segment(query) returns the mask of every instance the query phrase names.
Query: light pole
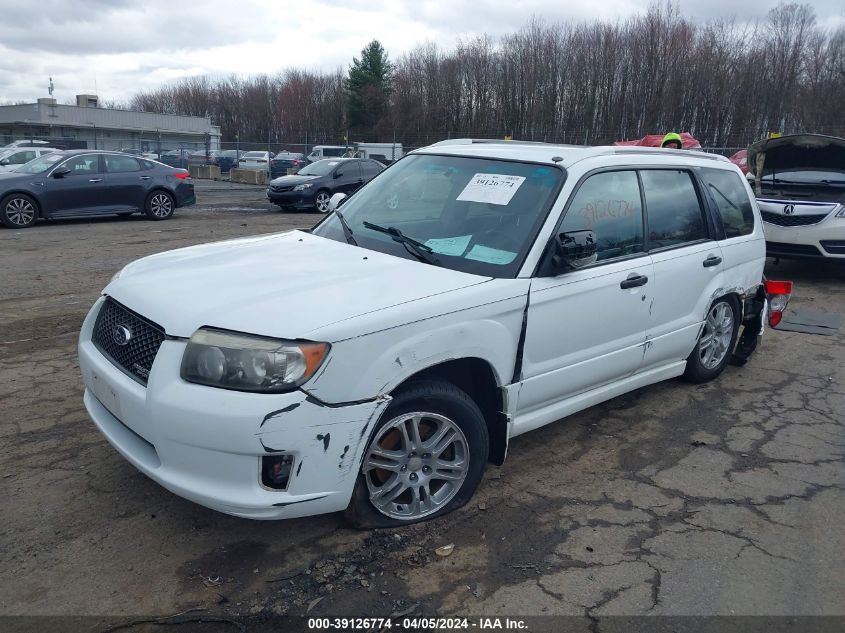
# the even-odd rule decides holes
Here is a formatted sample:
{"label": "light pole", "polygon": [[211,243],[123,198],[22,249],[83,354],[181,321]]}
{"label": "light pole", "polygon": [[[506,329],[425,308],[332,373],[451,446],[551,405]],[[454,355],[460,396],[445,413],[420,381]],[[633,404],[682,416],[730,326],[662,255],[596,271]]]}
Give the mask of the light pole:
{"label": "light pole", "polygon": [[98,149],[97,132],[97,130],[96,123],[92,121],[87,123],[92,126],[93,130],[94,142],[94,150]]}

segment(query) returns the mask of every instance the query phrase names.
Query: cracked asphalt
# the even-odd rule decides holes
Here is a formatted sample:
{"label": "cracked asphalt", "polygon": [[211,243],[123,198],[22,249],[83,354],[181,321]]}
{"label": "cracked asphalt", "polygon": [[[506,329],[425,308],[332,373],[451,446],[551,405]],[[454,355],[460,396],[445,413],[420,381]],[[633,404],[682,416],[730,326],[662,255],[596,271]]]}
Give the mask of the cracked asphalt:
{"label": "cracked asphalt", "polygon": [[[313,225],[318,215],[275,213],[259,188],[199,182],[199,204],[160,224],[141,219],[49,222],[24,231],[0,230],[0,499],[0,615],[167,615],[193,609],[224,615],[305,615],[385,616],[396,613],[455,615],[576,615],[589,618],[594,631],[609,615],[845,615],[845,331],[829,337],[770,330],[746,367],[729,367],[717,381],[697,387],[677,380],[641,389],[514,440],[504,467],[489,467],[474,501],[448,517],[400,530],[364,532],[348,529],[339,514],[278,522],[253,522],[216,513],[172,495],[136,471],[109,446],[85,416],[75,347],[77,331],[87,310],[115,270],[139,256],[191,244]],[[845,268],[805,262],[769,262],[767,274],[796,281],[792,305],[842,314],[845,310]],[[433,550],[452,542],[452,555],[439,557]]]}

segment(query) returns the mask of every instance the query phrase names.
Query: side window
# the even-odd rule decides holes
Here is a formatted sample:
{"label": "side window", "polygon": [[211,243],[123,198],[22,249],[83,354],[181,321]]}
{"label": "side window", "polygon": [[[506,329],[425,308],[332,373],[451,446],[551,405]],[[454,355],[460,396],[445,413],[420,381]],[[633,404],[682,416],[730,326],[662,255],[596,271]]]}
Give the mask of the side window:
{"label": "side window", "polygon": [[96,155],[82,155],[70,159],[63,164],[71,170],[70,176],[79,175],[83,175],[99,173],[99,157]]}
{"label": "side window", "polygon": [[752,205],[741,177],[734,171],[705,168],[699,172],[717,206],[727,238],[736,237],[752,233],[754,229],[754,218]]}
{"label": "side window", "polygon": [[592,230],[595,234],[597,245],[597,260],[604,260],[644,251],[643,226],[643,218],[639,185],[635,171],[610,171],[591,176],[581,184],[570,203],[559,232],[568,232],[582,230]]}
{"label": "side window", "polygon": [[659,248],[673,246],[707,238],[706,226],[699,199],[690,173],[683,170],[642,170],[641,175],[646,204],[648,223],[648,242],[650,248]]}
{"label": "side window", "polygon": [[110,173],[122,173],[140,171],[141,169],[140,165],[137,159],[127,156],[105,154],[104,157],[106,171]]}
{"label": "side window", "polygon": [[10,165],[22,165],[36,158],[36,151],[23,151],[14,154],[9,157],[8,161]]}

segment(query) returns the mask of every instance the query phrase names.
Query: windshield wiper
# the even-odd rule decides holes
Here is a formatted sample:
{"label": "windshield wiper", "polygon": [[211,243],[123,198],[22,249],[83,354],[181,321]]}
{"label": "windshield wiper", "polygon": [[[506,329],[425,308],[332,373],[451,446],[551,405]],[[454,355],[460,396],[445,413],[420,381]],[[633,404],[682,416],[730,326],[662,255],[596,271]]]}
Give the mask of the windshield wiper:
{"label": "windshield wiper", "polygon": [[363,223],[365,228],[384,233],[390,235],[394,241],[400,243],[413,255],[423,262],[434,265],[440,265],[439,261],[433,254],[433,250],[425,244],[403,234],[398,228],[392,227],[385,227],[365,221]]}
{"label": "windshield wiper", "polygon": [[333,212],[338,218],[341,224],[342,229],[347,243],[357,246],[357,243],[355,239],[352,231],[341,212],[336,208],[335,208]]}

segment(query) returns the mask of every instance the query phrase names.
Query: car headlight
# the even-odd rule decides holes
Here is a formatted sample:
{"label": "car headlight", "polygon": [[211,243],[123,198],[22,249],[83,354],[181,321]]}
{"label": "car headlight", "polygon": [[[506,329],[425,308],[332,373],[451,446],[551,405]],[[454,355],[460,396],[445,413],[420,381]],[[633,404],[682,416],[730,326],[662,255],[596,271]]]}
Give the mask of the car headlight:
{"label": "car headlight", "polygon": [[304,183],[302,184],[296,185],[293,190],[296,191],[301,191],[312,187],[312,183]]}
{"label": "car headlight", "polygon": [[331,346],[327,343],[297,342],[204,328],[194,333],[186,347],[181,366],[181,377],[189,382],[220,388],[252,392],[277,393],[293,390],[313,376],[328,353]]}

